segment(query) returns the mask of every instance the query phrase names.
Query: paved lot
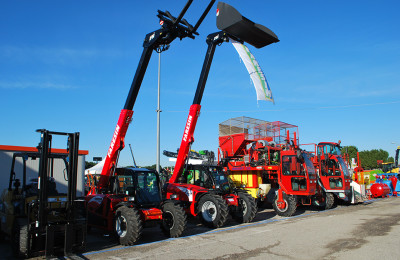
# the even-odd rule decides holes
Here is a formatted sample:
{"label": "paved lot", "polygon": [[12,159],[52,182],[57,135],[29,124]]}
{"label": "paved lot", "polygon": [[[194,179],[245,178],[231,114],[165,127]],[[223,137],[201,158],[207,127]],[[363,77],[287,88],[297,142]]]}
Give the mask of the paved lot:
{"label": "paved lot", "polygon": [[[276,216],[272,209],[265,209],[259,212],[253,222],[249,224],[237,225],[233,220],[229,222],[227,227],[215,230],[208,229],[200,225],[193,219],[189,220],[188,230],[184,237],[176,239],[168,239],[163,236],[158,227],[144,229],[141,244],[130,247],[122,247],[111,243],[112,239],[94,231],[89,234],[87,252],[83,254],[83,258],[92,259],[267,259],[400,259],[400,198],[389,198],[352,206],[340,206],[330,211],[320,211],[304,207],[299,209],[296,216],[289,218],[284,218]],[[3,245],[0,250],[4,252],[3,256],[9,255],[8,248]]]}

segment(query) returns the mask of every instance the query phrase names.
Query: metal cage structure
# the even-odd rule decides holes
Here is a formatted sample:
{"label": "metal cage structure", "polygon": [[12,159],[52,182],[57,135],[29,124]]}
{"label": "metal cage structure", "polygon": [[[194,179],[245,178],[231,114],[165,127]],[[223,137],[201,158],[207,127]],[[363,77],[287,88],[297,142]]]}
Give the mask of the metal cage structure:
{"label": "metal cage structure", "polygon": [[297,143],[299,142],[298,126],[279,121],[270,122],[268,121],[242,116],[240,117],[232,118],[225,121],[219,124],[219,137],[229,136],[239,134],[244,134],[246,140],[253,140],[268,139],[275,142],[277,144],[285,144],[289,133],[290,140],[296,139]]}

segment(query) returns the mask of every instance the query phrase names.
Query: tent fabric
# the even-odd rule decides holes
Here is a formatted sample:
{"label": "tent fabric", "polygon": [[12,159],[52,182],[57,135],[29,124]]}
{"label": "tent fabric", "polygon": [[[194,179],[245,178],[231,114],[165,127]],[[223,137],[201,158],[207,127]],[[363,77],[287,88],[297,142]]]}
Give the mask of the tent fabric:
{"label": "tent fabric", "polygon": [[85,170],[85,175],[90,174],[101,174],[101,172],[103,168],[105,161],[105,157],[102,161],[90,168]]}

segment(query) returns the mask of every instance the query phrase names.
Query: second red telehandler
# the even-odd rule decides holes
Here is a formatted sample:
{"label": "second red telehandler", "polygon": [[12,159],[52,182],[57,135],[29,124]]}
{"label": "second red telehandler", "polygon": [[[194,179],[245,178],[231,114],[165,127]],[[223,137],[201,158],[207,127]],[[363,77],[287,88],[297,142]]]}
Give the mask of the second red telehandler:
{"label": "second red telehandler", "polygon": [[[262,25],[256,24],[244,17],[235,9],[231,6],[225,3],[219,2],[217,8],[217,26],[221,31],[208,35],[207,40],[208,47],[193,102],[190,108],[176,162],[173,174],[166,186],[166,198],[178,201],[184,208],[187,213],[193,216],[199,216],[205,225],[213,228],[217,228],[224,225],[228,216],[228,205],[235,208],[235,212],[242,215],[239,219],[244,222],[251,221],[255,214],[252,214],[248,217],[243,217],[252,204],[247,204],[247,195],[231,193],[221,196],[210,191],[210,189],[182,181],[182,175],[187,164],[188,155],[191,146],[194,141],[194,132],[198,118],[200,114],[201,105],[200,105],[216,47],[217,46],[232,39],[241,42],[245,42],[259,48],[279,41],[276,35],[270,30]],[[209,167],[205,167],[209,169],[202,172],[214,171],[215,168]],[[255,210],[251,209],[251,213]]]}

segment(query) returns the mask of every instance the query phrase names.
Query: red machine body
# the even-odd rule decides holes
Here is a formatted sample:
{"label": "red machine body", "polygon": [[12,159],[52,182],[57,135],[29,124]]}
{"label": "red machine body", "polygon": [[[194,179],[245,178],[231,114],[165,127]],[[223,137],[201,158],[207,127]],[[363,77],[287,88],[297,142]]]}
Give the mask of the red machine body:
{"label": "red machine body", "polygon": [[[317,144],[306,144],[302,146],[310,145],[314,146],[313,156],[311,158],[318,175],[318,181],[316,199],[316,203],[317,205],[326,203],[326,200],[330,200],[328,204],[335,201],[331,198],[326,198],[331,194],[342,200],[349,200],[349,196],[351,192],[351,175],[343,158],[340,151],[340,143],[328,142],[321,142]],[[333,204],[329,205],[325,205],[326,210],[334,205]]]}
{"label": "red machine body", "polygon": [[248,190],[258,190],[251,193],[262,201],[267,199],[268,194],[260,194],[261,184],[269,184],[271,189],[276,191],[276,195],[273,201],[274,208],[278,214],[288,216],[293,214],[298,203],[309,205],[311,204],[311,198],[316,192],[317,179],[314,167],[310,159],[308,154],[298,148],[298,127],[280,121],[270,122],[244,117],[241,117],[228,120],[220,124],[219,148],[223,157],[218,159],[224,164],[234,180],[240,184],[245,184]]}
{"label": "red machine body", "polygon": [[100,191],[106,189],[109,184],[109,180],[114,168],[116,167],[120,151],[124,148],[125,144],[124,140],[129,126],[132,120],[133,111],[126,109],[122,109],[114,132],[107,154],[97,187],[91,187],[90,191],[89,191],[88,195],[96,194],[96,189]]}
{"label": "red machine body", "polygon": [[189,152],[190,146],[194,141],[194,133],[196,126],[198,118],[200,114],[201,104],[192,104],[189,110],[189,114],[186,122],[184,131],[176,163],[174,169],[173,174],[168,183],[176,183],[178,178],[180,177],[183,171],[184,166]]}
{"label": "red machine body", "polygon": [[193,216],[197,216],[198,212],[196,206],[200,199],[202,195],[208,193],[208,189],[199,186],[183,183],[179,183],[178,179],[180,178],[183,172],[191,144],[194,142],[194,137],[193,137],[197,122],[197,120],[200,114],[201,105],[197,104],[192,104],[190,108],[188,117],[185,125],[184,132],[182,138],[181,143],[176,162],[173,173],[171,177],[168,182],[166,189],[166,199],[173,199],[181,201],[185,205],[184,208],[187,213]]}
{"label": "red machine body", "polygon": [[371,195],[373,198],[377,198],[382,197],[380,198],[387,197],[390,192],[390,189],[388,185],[384,183],[374,183],[370,188]]}
{"label": "red machine body", "polygon": [[396,190],[398,179],[394,176],[393,175],[390,179],[391,183],[392,181],[393,191],[393,195],[396,196],[397,196],[397,192]]}

